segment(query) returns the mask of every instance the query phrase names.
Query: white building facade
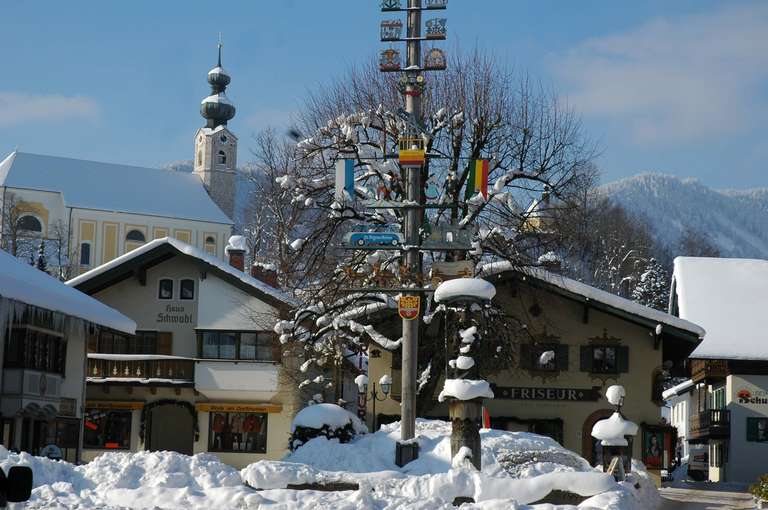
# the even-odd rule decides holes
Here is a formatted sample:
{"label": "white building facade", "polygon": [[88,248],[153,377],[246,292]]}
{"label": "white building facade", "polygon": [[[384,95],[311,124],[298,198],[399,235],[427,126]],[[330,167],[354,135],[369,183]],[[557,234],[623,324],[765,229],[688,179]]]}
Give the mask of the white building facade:
{"label": "white building facade", "polygon": [[672,313],[703,326],[707,332],[704,340],[691,355],[691,386],[689,396],[676,403],[687,411],[687,439],[689,451],[706,451],[708,467],[706,476],[712,481],[752,483],[768,471],[768,385],[768,348],[764,340],[764,333],[768,327],[768,315],[764,313],[768,303],[765,289],[768,284],[768,260],[678,257],[675,261],[670,307]]}
{"label": "white building facade", "polygon": [[121,338],[133,336],[136,325],[131,319],[58,281],[54,278],[0,250],[0,443],[7,448],[37,454],[47,445],[55,445],[67,461],[76,462],[81,459],[82,433],[85,387],[85,351],[87,340],[102,333]]}
{"label": "white building facade", "polygon": [[242,467],[261,458],[280,458],[287,450],[290,422],[299,404],[294,384],[287,380],[284,360],[272,327],[293,300],[282,292],[195,247],[172,239],[160,239],[149,243],[101,267],[73,279],[67,283],[136,320],[138,333],[132,343],[119,343],[108,335],[90,344],[88,353],[85,452],[86,459],[106,450],[174,450],[182,453],[215,452],[224,462]]}

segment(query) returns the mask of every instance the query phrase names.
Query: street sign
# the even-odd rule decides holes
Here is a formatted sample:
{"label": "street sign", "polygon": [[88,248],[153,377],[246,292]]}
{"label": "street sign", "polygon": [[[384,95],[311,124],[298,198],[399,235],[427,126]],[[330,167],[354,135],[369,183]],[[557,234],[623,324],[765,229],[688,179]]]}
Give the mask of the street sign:
{"label": "street sign", "polygon": [[418,317],[420,309],[420,296],[402,295],[399,300],[398,309],[400,317],[406,320],[413,320]]}

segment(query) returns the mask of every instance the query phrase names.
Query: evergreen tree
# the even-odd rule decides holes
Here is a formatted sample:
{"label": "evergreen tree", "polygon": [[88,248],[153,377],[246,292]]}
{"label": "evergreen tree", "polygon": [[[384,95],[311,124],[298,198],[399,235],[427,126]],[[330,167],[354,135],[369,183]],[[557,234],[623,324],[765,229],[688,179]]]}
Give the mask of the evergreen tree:
{"label": "evergreen tree", "polygon": [[667,272],[664,268],[654,257],[648,260],[644,271],[640,276],[639,280],[632,293],[632,298],[636,301],[642,304],[659,310],[666,311],[668,307],[670,281]]}
{"label": "evergreen tree", "polygon": [[41,240],[40,243],[37,254],[37,259],[35,265],[38,269],[42,271],[47,272],[47,263],[45,255],[45,245],[43,240]]}

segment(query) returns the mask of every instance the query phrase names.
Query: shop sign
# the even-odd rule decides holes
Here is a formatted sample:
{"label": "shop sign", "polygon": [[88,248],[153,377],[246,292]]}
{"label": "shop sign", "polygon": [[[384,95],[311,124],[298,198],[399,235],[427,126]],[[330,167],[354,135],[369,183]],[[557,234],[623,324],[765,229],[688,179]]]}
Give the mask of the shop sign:
{"label": "shop sign", "polygon": [[738,403],[743,404],[768,404],[768,391],[764,390],[749,390],[745,388],[739,390],[737,394],[738,399]]}
{"label": "shop sign", "polygon": [[278,404],[256,404],[234,403],[197,403],[194,408],[198,411],[211,412],[236,412],[259,413],[278,413],[282,411],[282,405]]}
{"label": "shop sign", "polygon": [[86,408],[95,409],[142,409],[145,403],[137,401],[86,401]]}
{"label": "shop sign", "polygon": [[513,387],[491,385],[496,399],[521,400],[562,401],[597,401],[601,398],[600,387],[584,388],[561,388]]}
{"label": "shop sign", "polygon": [[164,312],[158,312],[156,319],[156,323],[167,324],[193,324],[192,313],[186,313],[185,306],[168,304],[165,308]]}
{"label": "shop sign", "polygon": [[420,309],[420,296],[404,295],[400,297],[398,305],[398,310],[400,317],[406,320],[413,320],[418,317]]}

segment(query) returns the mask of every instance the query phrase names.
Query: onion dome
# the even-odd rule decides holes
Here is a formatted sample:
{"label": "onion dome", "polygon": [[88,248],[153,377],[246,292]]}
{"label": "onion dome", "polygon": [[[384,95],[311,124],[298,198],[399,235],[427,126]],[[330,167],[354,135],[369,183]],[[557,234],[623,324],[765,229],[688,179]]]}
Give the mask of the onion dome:
{"label": "onion dome", "polygon": [[208,120],[206,126],[209,128],[214,128],[220,125],[224,125],[235,116],[236,109],[227,97],[225,93],[226,87],[230,82],[230,77],[226,72],[221,65],[221,44],[219,44],[219,50],[217,66],[210,70],[207,77],[207,81],[211,86],[211,95],[202,100],[200,110],[201,116]]}

